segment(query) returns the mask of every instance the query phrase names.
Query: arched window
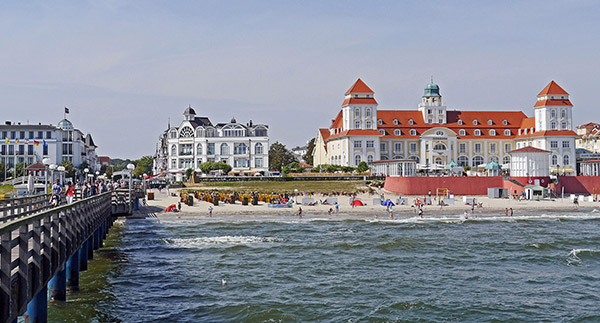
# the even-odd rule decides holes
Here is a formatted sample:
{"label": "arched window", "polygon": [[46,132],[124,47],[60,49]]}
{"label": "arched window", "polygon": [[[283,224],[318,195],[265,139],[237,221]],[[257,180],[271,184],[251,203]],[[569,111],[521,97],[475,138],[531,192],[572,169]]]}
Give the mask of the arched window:
{"label": "arched window", "polygon": [[367,108],[366,111],[366,116],[369,117],[371,116],[371,108]]}
{"label": "arched window", "polygon": [[412,136],[416,136],[417,134],[416,130],[415,129],[411,129],[410,131],[410,135]]}
{"label": "arched window", "polygon": [[171,148],[171,156],[176,156],[177,154],[177,150],[176,145],[172,145]]}
{"label": "arched window", "polygon": [[247,154],[247,147],[245,143],[235,143],[234,146],[234,154],[238,155],[241,154]]}
{"label": "arched window", "polygon": [[355,110],[355,117],[359,117],[360,115],[360,110],[359,108],[355,108],[354,112]]}
{"label": "arched window", "polygon": [[511,130],[507,129],[504,130],[504,135],[507,136],[511,136]]}
{"label": "arched window", "polygon": [[567,123],[566,121],[562,121],[561,124],[561,129],[567,129]]}
{"label": "arched window", "polygon": [[474,157],[473,158],[473,165],[474,167],[478,166],[482,164],[484,164],[484,158],[480,156],[476,156]]}
{"label": "arched window", "polygon": [[434,163],[437,165],[442,165],[443,163],[442,158],[438,157],[437,157],[434,159]]}
{"label": "arched window", "polygon": [[552,155],[551,162],[552,165],[557,165],[558,161],[558,156],[556,155]]}
{"label": "arched window", "polygon": [[373,162],[374,159],[372,155],[368,155],[367,158],[367,162]]}
{"label": "arched window", "polygon": [[196,130],[196,137],[203,137],[204,135],[204,129],[202,127],[198,127]]}
{"label": "arched window", "polygon": [[416,161],[416,163],[419,163],[420,160],[418,156],[411,156],[408,158]]}
{"label": "arched window", "polygon": [[554,118],[556,117],[556,110],[552,109],[551,112],[551,117]]}
{"label": "arched window", "polygon": [[203,151],[202,146],[202,144],[198,144],[197,147],[197,155],[201,155]]}
{"label": "arched window", "polygon": [[394,125],[398,125],[399,123],[397,119],[394,119],[393,122]]}
{"label": "arched window", "polygon": [[570,165],[569,159],[569,155],[564,155],[563,158],[563,163],[565,166]]}
{"label": "arched window", "polygon": [[361,157],[360,155],[356,155],[355,158],[355,165],[358,165],[362,160],[361,161]]}
{"label": "arched window", "polygon": [[213,128],[207,128],[205,132],[206,137],[215,137],[215,129]]}
{"label": "arched window", "polygon": [[477,120],[475,120],[477,119],[473,120],[473,125],[478,125],[479,124]]}
{"label": "arched window", "polygon": [[492,136],[496,136],[496,132],[495,129],[491,129],[489,132],[489,135]]}
{"label": "arched window", "polygon": [[173,138],[171,139],[177,138],[177,130],[172,130],[171,132],[170,130],[169,137],[169,138]]}
{"label": "arched window", "polygon": [[383,135],[385,135],[385,130],[384,129],[380,129],[379,132]]}
{"label": "arched window", "polygon": [[366,129],[370,129],[372,128],[372,124],[371,120],[367,120],[365,123],[365,127]]}
{"label": "arched window", "polygon": [[360,127],[361,123],[360,120],[355,120],[355,129],[360,129]]}
{"label": "arched window", "polygon": [[261,143],[257,143],[255,146],[255,154],[263,154],[263,145]]}
{"label": "arched window", "polygon": [[446,150],[446,146],[444,144],[440,143],[439,143],[437,144],[433,147],[434,152],[435,151],[442,151]]}
{"label": "arched window", "polygon": [[383,120],[382,119],[378,119],[378,124],[381,125],[383,124]]}
{"label": "arched window", "polygon": [[388,160],[389,159],[388,156],[384,155],[382,155],[381,158],[381,160]]}
{"label": "arched window", "polygon": [[258,137],[266,137],[267,135],[267,129],[263,127],[257,127],[254,131],[255,136]]}
{"label": "arched window", "polygon": [[506,156],[504,156],[503,159],[503,164],[510,164],[510,156],[508,155]]}
{"label": "arched window", "polygon": [[476,136],[480,136],[481,135],[481,131],[479,129],[475,129],[477,130],[474,130],[474,135]]}
{"label": "arched window", "polygon": [[444,136],[445,134],[443,131],[439,130],[438,129],[435,133],[436,136]]}
{"label": "arched window", "polygon": [[566,118],[566,109],[562,109],[561,112],[561,118]]}
{"label": "arched window", "polygon": [[551,129],[554,130],[556,129],[557,123],[554,121],[552,121],[551,124]]}
{"label": "arched window", "polygon": [[467,166],[469,165],[469,161],[468,157],[464,156],[459,156],[457,160],[457,162],[459,165],[460,166]]}
{"label": "arched window", "polygon": [[508,125],[508,121],[507,120],[503,120],[503,125]]}
{"label": "arched window", "polygon": [[458,125],[463,125],[464,124],[463,120],[458,120]]}
{"label": "arched window", "polygon": [[222,143],[220,147],[220,153],[221,155],[225,155],[229,154],[229,147],[226,143]]}
{"label": "arched window", "polygon": [[403,156],[401,155],[396,155],[395,157],[394,155],[392,159],[403,159]]}
{"label": "arched window", "polygon": [[191,127],[186,126],[181,129],[179,137],[182,138],[189,138],[193,137],[194,132]]}
{"label": "arched window", "polygon": [[459,135],[462,136],[466,136],[466,131],[464,129],[460,129],[459,131]]}
{"label": "arched window", "polygon": [[488,125],[493,125],[493,121],[492,120],[488,120]]}
{"label": "arched window", "polygon": [[394,131],[394,135],[397,136],[401,136],[401,130],[399,129],[395,129]]}
{"label": "arched window", "polygon": [[409,120],[409,125],[414,125],[414,120],[412,119]]}

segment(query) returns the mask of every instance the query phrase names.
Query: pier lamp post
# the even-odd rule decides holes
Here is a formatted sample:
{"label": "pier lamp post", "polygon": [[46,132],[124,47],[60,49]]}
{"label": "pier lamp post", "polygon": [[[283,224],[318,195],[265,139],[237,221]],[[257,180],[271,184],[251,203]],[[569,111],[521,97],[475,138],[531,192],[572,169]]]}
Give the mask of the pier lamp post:
{"label": "pier lamp post", "polygon": [[45,167],[45,190],[44,194],[47,194],[48,192],[48,167],[51,163],[51,160],[47,157],[42,160],[42,161]]}
{"label": "pier lamp post", "polygon": [[127,168],[129,171],[129,213],[132,213],[132,189],[133,189],[132,185],[132,181],[133,171],[135,168],[136,167],[132,164],[128,164],[127,167]]}
{"label": "pier lamp post", "polygon": [[87,168],[84,169],[85,176],[84,181],[87,181],[88,179],[88,177],[89,169]]}
{"label": "pier lamp post", "polygon": [[146,185],[147,175],[148,177],[147,173],[144,173],[142,176],[143,183],[143,187],[144,193],[146,189]]}
{"label": "pier lamp post", "polygon": [[54,173],[57,167],[57,165],[55,164],[50,164],[49,167],[51,174],[51,181],[53,184],[54,180]]}
{"label": "pier lamp post", "polygon": [[63,175],[65,171],[65,167],[61,165],[57,167],[57,171],[59,172],[60,184],[61,185],[63,185]]}

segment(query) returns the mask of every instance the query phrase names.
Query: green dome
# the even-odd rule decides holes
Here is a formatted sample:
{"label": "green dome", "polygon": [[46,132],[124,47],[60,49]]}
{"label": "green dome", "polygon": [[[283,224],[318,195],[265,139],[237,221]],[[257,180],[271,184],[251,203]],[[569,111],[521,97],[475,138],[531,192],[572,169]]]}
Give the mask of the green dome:
{"label": "green dome", "polygon": [[63,130],[72,130],[74,129],[73,125],[69,120],[65,119],[62,119],[58,124],[58,128],[60,128]]}
{"label": "green dome", "polygon": [[500,165],[498,163],[494,162],[492,162],[488,163],[485,167],[485,169],[501,169]]}
{"label": "green dome", "polygon": [[439,94],[439,86],[436,84],[432,82],[428,84],[427,84],[424,91],[424,97],[438,97],[442,96]]}

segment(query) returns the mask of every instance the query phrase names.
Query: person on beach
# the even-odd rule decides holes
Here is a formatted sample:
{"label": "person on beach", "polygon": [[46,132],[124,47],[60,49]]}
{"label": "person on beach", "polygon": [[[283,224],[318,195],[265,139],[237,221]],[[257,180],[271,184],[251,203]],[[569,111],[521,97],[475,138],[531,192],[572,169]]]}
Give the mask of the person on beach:
{"label": "person on beach", "polygon": [[212,216],[213,209],[212,206],[209,206],[208,210],[209,212],[209,217],[213,217]]}
{"label": "person on beach", "polygon": [[509,212],[509,213],[512,218],[513,214],[513,209],[511,208],[510,207]]}
{"label": "person on beach", "polygon": [[574,207],[576,208],[580,207],[579,206],[578,198],[576,196],[573,201]]}
{"label": "person on beach", "polygon": [[463,217],[464,219],[468,219],[468,211],[464,211]]}
{"label": "person on beach", "polygon": [[335,213],[338,214],[339,210],[339,206],[337,202],[335,202]]}
{"label": "person on beach", "polygon": [[177,208],[180,213],[181,209],[181,202],[178,202],[177,207]]}
{"label": "person on beach", "polygon": [[508,208],[505,208],[505,216],[508,216],[509,215],[509,211]]}
{"label": "person on beach", "polygon": [[329,208],[328,213],[328,215],[331,215],[333,211],[333,209],[331,208]]}
{"label": "person on beach", "polygon": [[419,207],[418,212],[418,216],[421,218],[423,218],[423,211],[422,207]]}
{"label": "person on beach", "polygon": [[302,209],[300,206],[298,209],[298,215],[301,219],[302,215]]}

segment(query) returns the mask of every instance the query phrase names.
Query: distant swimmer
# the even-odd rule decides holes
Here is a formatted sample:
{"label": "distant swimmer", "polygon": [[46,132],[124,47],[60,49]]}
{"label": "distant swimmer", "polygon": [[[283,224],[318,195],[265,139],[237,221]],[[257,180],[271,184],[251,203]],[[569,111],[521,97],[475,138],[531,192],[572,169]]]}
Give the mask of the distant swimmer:
{"label": "distant swimmer", "polygon": [[468,212],[466,211],[464,211],[463,217],[464,219],[468,219]]}
{"label": "distant swimmer", "polygon": [[298,209],[298,215],[301,219],[302,215],[302,209],[300,206]]}
{"label": "distant swimmer", "polygon": [[421,218],[423,218],[423,210],[424,209],[420,208],[418,210],[418,216]]}
{"label": "distant swimmer", "polygon": [[513,214],[513,209],[511,208],[510,207],[509,212],[509,213],[512,218]]}
{"label": "distant swimmer", "polygon": [[509,212],[508,208],[505,208],[505,216],[509,216]]}

